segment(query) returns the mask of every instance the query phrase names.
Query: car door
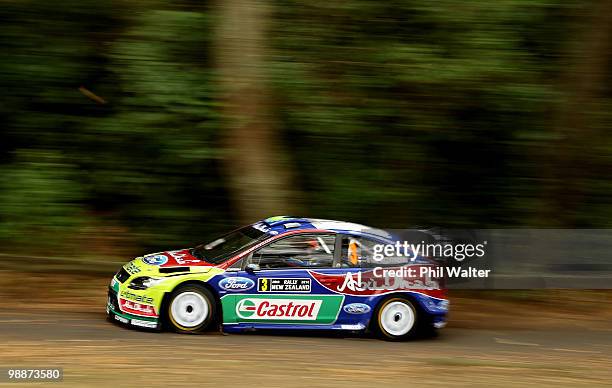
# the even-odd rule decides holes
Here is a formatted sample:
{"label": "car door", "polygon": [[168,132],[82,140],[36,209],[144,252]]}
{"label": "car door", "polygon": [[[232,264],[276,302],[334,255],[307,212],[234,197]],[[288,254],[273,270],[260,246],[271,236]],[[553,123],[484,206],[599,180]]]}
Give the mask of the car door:
{"label": "car door", "polygon": [[282,237],[255,251],[244,261],[242,269],[236,273],[237,277],[250,280],[254,286],[248,290],[234,292],[231,298],[224,302],[224,322],[232,321],[238,324],[265,327],[272,325],[329,325],[335,322],[343,302],[344,296],[333,293],[317,284],[309,271],[333,268],[336,237],[335,233],[301,233],[285,237]]}

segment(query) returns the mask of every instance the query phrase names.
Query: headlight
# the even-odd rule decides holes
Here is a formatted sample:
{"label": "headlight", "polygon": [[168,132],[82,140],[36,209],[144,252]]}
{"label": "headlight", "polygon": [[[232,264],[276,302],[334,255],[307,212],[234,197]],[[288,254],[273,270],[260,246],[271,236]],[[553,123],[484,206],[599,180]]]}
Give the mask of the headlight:
{"label": "headlight", "polygon": [[138,290],[142,290],[147,289],[156,285],[164,281],[166,279],[164,278],[141,277],[136,277],[138,278],[133,279],[127,287],[133,289]]}

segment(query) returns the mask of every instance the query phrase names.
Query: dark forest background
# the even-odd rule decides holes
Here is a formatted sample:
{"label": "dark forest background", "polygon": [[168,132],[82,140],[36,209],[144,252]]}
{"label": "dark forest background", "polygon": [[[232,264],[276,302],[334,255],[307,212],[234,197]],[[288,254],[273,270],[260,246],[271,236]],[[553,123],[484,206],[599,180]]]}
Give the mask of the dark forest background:
{"label": "dark forest background", "polygon": [[378,227],[403,228],[420,225],[468,228],[543,227],[612,227],[612,0],[385,1],[262,1],[62,0],[57,3],[37,0],[6,0],[0,8],[0,251],[54,256],[113,257],[192,245],[243,224],[273,215],[286,214],[353,221]]}

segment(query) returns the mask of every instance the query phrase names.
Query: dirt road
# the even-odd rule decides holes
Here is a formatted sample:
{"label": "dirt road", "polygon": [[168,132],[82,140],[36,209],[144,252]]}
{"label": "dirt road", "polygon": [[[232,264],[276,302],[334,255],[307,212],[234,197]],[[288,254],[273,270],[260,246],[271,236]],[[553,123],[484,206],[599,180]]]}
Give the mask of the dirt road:
{"label": "dirt road", "polygon": [[361,387],[384,386],[501,386],[536,384],[540,386],[609,386],[612,378],[612,331],[583,329],[579,332],[570,329],[548,330],[498,330],[447,328],[436,338],[405,343],[392,343],[358,336],[340,337],[333,335],[283,335],[261,334],[223,335],[216,333],[204,335],[180,335],[169,333],[149,333],[124,328],[107,322],[103,311],[60,312],[23,310],[19,312],[4,312],[0,314],[0,366],[55,366],[64,368],[65,378],[58,386],[173,386],[193,384],[199,386],[321,387],[328,386]]}
{"label": "dirt road", "polygon": [[[261,334],[223,335],[216,333],[201,335],[181,335],[170,333],[151,333],[128,329],[106,322],[104,311],[109,276],[91,276],[45,272],[31,273],[0,271],[0,367],[64,367],[64,381],[53,386],[150,387],[182,386],[217,387],[336,387],[483,386],[611,386],[612,375],[612,292],[552,291],[526,299],[519,293],[496,295],[490,292],[452,293],[450,323],[437,338],[404,343],[392,343],[359,336],[342,337],[328,334]],[[44,386],[55,383],[29,383],[22,386]],[[8,383],[12,388],[20,384]]]}

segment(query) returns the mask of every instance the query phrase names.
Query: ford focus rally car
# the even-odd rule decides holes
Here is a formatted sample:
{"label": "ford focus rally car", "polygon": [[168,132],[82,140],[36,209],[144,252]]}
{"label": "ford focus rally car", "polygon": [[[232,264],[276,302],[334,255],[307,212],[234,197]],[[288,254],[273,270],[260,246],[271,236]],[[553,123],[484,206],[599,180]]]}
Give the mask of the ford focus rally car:
{"label": "ford focus rally car", "polygon": [[362,331],[370,330],[387,339],[394,340],[408,339],[420,333],[444,326],[448,309],[446,293],[438,281],[415,270],[436,265],[426,258],[418,257],[412,261],[402,257],[375,258],[377,244],[392,244],[396,241],[389,233],[361,225],[337,221],[277,216],[239,229],[205,244],[193,248],[156,253],[134,259],[121,268],[111,281],[108,293],[107,314],[111,320],[134,326],[155,329],[168,328],[180,333],[193,333],[219,327],[226,333],[257,329],[316,329]]}

